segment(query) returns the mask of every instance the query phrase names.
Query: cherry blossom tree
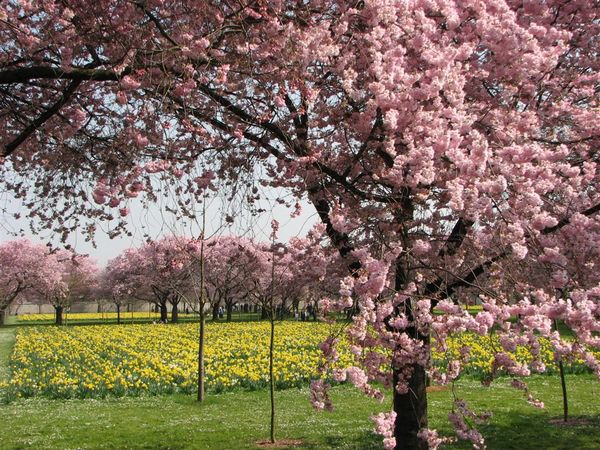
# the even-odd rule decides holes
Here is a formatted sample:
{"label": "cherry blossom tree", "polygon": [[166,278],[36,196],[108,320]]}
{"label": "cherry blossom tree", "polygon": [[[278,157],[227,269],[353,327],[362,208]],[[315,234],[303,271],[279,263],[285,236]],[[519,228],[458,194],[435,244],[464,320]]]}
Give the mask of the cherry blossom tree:
{"label": "cherry blossom tree", "polygon": [[249,280],[256,275],[259,269],[256,262],[255,245],[251,240],[235,236],[217,236],[207,240],[205,246],[205,264],[207,291],[211,303],[213,320],[218,319],[218,310],[221,306],[225,307],[227,321],[231,320],[233,306],[248,297],[248,286]]}
{"label": "cherry blossom tree", "polygon": [[177,323],[178,319],[178,309],[180,301],[187,290],[190,273],[187,266],[191,263],[191,255],[188,248],[190,239],[186,238],[173,236],[168,236],[156,241],[151,241],[136,249],[128,249],[116,258],[110,261],[107,266],[107,282],[113,286],[109,288],[115,298],[127,296],[153,303],[160,309],[160,321],[166,323],[168,320],[168,306],[171,305],[171,322]]}
{"label": "cherry blossom tree", "polygon": [[45,288],[59,284],[61,280],[61,273],[57,269],[57,265],[54,256],[50,254],[47,246],[33,243],[26,238],[0,243],[0,326],[4,323],[6,312],[11,304],[21,298],[32,298]]}
{"label": "cherry blossom tree", "polygon": [[117,323],[121,324],[121,311],[123,306],[131,303],[134,297],[132,293],[133,288],[129,270],[130,268],[127,256],[127,252],[125,252],[115,258],[110,260],[107,265],[101,272],[98,277],[97,290],[96,295],[98,299],[108,300],[115,305],[117,312]]}
{"label": "cherry blossom tree", "polygon": [[[503,346],[495,356],[493,376],[503,372],[518,377],[543,368],[536,359],[528,365],[516,364],[507,354],[518,342],[535,348],[539,337],[548,338],[561,358],[578,353],[599,376],[600,366],[588,349],[599,346],[598,257],[600,196],[598,192],[598,7],[585,0],[551,0],[546,2],[409,0],[288,2],[159,1],[77,0],[66,2],[5,2],[0,8],[0,56],[2,185],[28,207],[39,225],[66,233],[79,224],[93,234],[96,220],[120,218],[112,233],[126,232],[127,199],[142,196],[152,202],[159,194],[156,182],[173,183],[179,217],[195,218],[192,200],[221,182],[244,186],[249,203],[257,201],[257,184],[286,188],[299,199],[307,197],[321,220],[323,236],[339,253],[349,271],[340,281],[339,294],[319,305],[324,313],[356,306],[350,338],[362,364],[336,376],[349,379],[370,395],[381,395],[368,382],[378,379],[393,388],[393,411],[376,419],[387,448],[412,449],[438,446],[440,439],[427,425],[426,375],[444,383],[459,376],[460,360],[441,371],[430,365],[430,345],[442,348],[448,335],[465,330],[485,335],[496,328]],[[457,402],[450,418],[459,435],[483,447],[482,435],[467,427],[465,402]],[[558,319],[574,331],[575,341],[565,343],[550,325]],[[460,306],[476,296],[485,310],[471,318]],[[517,268],[542,266],[534,282]],[[314,392],[317,405],[325,405],[326,392]]]}
{"label": "cherry blossom tree", "polygon": [[[65,308],[70,307],[75,300],[80,300],[91,299],[92,293],[96,288],[98,269],[95,263],[87,256],[75,254],[73,251],[61,250],[52,255],[58,264],[58,269],[60,272],[60,282],[52,285],[48,284],[39,292],[42,297],[55,308],[55,322],[58,326],[63,324],[63,315]],[[51,264],[48,260],[46,263]]]}
{"label": "cherry blossom tree", "polygon": [[[107,293],[113,299],[118,310],[123,303],[129,299],[150,303],[157,305],[157,300],[147,280],[146,273],[144,272],[143,257],[139,249],[131,248],[126,250],[116,257],[108,262],[102,274],[101,280],[102,291]],[[166,309],[163,315],[165,320],[168,316]]]}

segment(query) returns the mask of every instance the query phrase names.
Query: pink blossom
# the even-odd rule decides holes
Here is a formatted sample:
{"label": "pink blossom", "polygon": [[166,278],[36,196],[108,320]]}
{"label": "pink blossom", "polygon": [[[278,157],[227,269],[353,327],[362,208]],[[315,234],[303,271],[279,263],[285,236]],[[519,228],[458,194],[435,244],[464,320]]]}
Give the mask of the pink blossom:
{"label": "pink blossom", "polygon": [[138,89],[141,85],[141,83],[133,78],[132,76],[126,75],[121,80],[120,84],[122,89],[127,91],[128,90],[134,90]]}

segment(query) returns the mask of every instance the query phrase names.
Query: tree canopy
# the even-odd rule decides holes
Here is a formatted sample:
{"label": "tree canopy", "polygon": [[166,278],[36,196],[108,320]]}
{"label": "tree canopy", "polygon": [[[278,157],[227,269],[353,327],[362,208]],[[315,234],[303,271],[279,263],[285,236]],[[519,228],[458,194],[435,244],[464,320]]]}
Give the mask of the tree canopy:
{"label": "tree canopy", "polygon": [[[598,179],[598,59],[600,27],[597,1],[517,1],[254,1],[242,2],[177,0],[28,2],[6,1],[0,9],[0,147],[3,188],[19,197],[41,224],[64,234],[82,225],[93,233],[96,220],[120,217],[115,233],[125,228],[127,199],[142,195],[152,202],[162,188],[152,180],[161,180],[177,194],[179,216],[194,217],[193,200],[202,198],[206,189],[232,186],[252,204],[260,184],[284,188],[313,205],[322,222],[318,230],[345,259],[348,273],[341,281],[339,296],[325,301],[325,309],[339,309],[358,302],[358,313],[350,330],[356,348],[363,348],[363,369],[353,368],[347,375],[370,394],[369,380],[385,380],[394,386],[394,414],[381,418],[378,426],[388,447],[415,448],[438,445],[426,422],[425,370],[429,370],[430,335],[441,346],[449,333],[466,329],[482,334],[498,327],[508,350],[516,341],[534,344],[540,335],[551,338],[558,355],[577,351],[600,376],[600,366],[586,349],[598,345],[600,233]],[[552,320],[562,320],[575,331],[576,343],[566,345],[550,327]],[[515,365],[499,350],[495,363],[499,370],[522,376],[532,368]],[[482,301],[485,311],[471,318],[458,305]],[[464,430],[464,419],[453,420],[463,434],[481,446],[479,435]],[[445,376],[451,380],[460,372],[460,361],[452,361]],[[391,357],[383,361],[377,348],[387,348]]]}

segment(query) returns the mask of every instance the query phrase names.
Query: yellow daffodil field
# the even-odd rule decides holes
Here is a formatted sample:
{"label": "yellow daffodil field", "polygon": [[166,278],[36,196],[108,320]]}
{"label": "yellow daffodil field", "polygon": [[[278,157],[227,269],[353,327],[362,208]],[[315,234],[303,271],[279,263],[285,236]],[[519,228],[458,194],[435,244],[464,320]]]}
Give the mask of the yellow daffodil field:
{"label": "yellow daffodil field", "polygon": [[[31,327],[19,330],[11,361],[12,376],[7,387],[19,396],[47,395],[53,397],[83,397],[113,395],[136,395],[143,392],[164,393],[179,391],[188,392],[195,389],[197,373],[198,324],[165,325],[157,324],[119,326]],[[243,323],[208,324],[205,347],[206,385],[209,390],[216,391],[238,387],[251,388],[266,386],[268,371],[268,349],[269,323]],[[278,387],[300,386],[316,375],[321,356],[318,344],[326,338],[329,332],[329,326],[318,323],[285,322],[277,325],[275,353],[275,370]],[[340,365],[350,365],[350,352],[342,350]]]}
{"label": "yellow daffodil field", "polygon": [[[163,325],[159,324],[129,325],[124,326],[98,325],[70,327],[26,327],[19,329],[10,364],[12,377],[0,385],[10,395],[17,397],[41,395],[58,398],[115,396],[180,392],[191,392],[196,388],[197,370],[198,324]],[[268,379],[268,348],[269,322],[208,323],[205,348],[206,386],[212,392],[239,388],[252,389],[266,386]],[[318,367],[322,359],[318,346],[333,330],[328,324],[308,322],[283,322],[277,325],[275,351],[275,369],[277,386],[281,388],[304,385],[311,379],[318,376]],[[463,367],[465,374],[484,375],[490,371],[493,358],[493,350],[498,344],[494,337],[464,334],[449,341],[446,352],[432,354],[435,362],[443,367],[449,356],[457,359],[462,347],[469,347],[468,364]],[[354,363],[348,344],[342,340],[338,348],[340,356],[337,367],[346,367]],[[543,361],[550,370],[556,368],[552,350],[547,343],[542,343]],[[531,360],[531,353],[525,347],[518,347],[512,356],[523,363]]]}

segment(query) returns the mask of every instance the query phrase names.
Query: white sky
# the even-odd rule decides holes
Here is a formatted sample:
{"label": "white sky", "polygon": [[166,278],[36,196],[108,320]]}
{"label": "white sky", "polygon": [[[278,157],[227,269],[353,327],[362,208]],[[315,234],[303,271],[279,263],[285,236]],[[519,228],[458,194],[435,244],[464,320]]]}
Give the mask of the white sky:
{"label": "white sky", "polygon": [[[122,236],[111,239],[107,236],[108,223],[98,223],[96,235],[96,249],[79,233],[73,234],[67,241],[77,253],[90,255],[100,266],[104,266],[109,259],[113,258],[126,249],[141,246],[144,242],[144,233],[155,239],[171,234],[198,237],[200,229],[199,223],[189,222],[176,222],[170,213],[164,211],[163,205],[167,202],[155,204],[146,209],[140,202],[132,202],[128,205],[131,211],[128,217],[129,228],[133,235],[132,237]],[[222,235],[243,235],[261,241],[268,241],[271,230],[271,220],[276,218],[280,223],[279,240],[285,242],[295,236],[304,236],[318,220],[314,207],[307,202],[302,202],[302,213],[296,218],[289,217],[293,210],[267,200],[263,201],[260,206],[267,210],[259,216],[253,217],[244,212],[234,213],[234,224],[226,224],[224,209],[231,208],[218,198],[207,200],[206,229],[207,237],[215,234]],[[24,235],[33,241],[50,242],[58,247],[60,243],[59,237],[52,238],[50,233],[36,236],[29,232],[29,222],[25,218],[15,219],[12,214],[19,212],[25,217],[27,212],[18,201],[9,198],[5,195],[1,206],[7,211],[0,214],[0,241],[15,239],[14,233],[18,233],[20,229],[26,230]],[[118,214],[117,207],[114,214]]]}

